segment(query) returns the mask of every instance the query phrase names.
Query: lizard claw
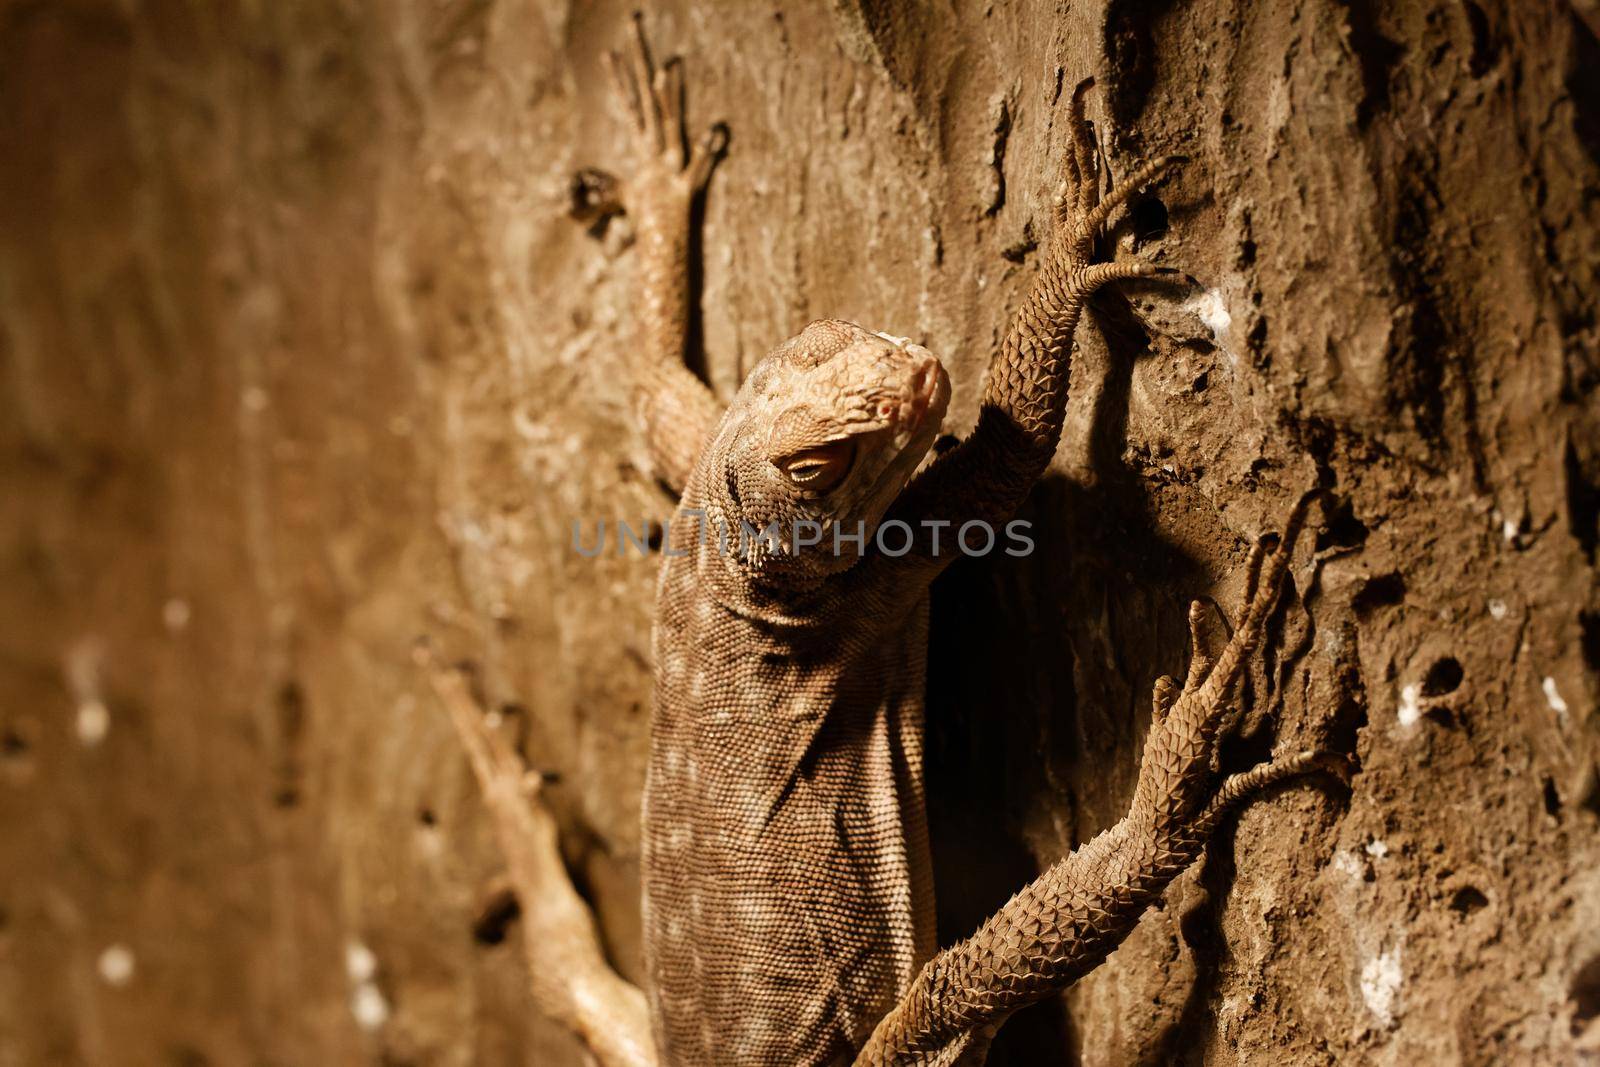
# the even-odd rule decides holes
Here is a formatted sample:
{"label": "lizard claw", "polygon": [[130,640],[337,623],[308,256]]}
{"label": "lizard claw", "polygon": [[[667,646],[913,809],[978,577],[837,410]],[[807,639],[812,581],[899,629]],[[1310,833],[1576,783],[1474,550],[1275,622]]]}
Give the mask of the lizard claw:
{"label": "lizard claw", "polygon": [[1113,214],[1130,200],[1131,195],[1186,159],[1169,153],[1137,167],[1102,199],[1099,188],[1100,161],[1093,127],[1085,115],[1085,95],[1094,84],[1092,76],[1078,83],[1069,106],[1068,125],[1070,145],[1065,154],[1065,176],[1056,192],[1054,212],[1058,235],[1055,255],[1066,261],[1064,265],[1077,274],[1074,286],[1081,299],[1111,281],[1171,274],[1183,276],[1181,272],[1139,261],[1093,263],[1094,243]]}
{"label": "lizard claw", "polygon": [[601,59],[612,82],[613,96],[631,128],[639,173],[623,184],[594,169],[581,170],[572,183],[572,214],[582,221],[594,221],[625,208],[639,207],[644,200],[664,199],[664,204],[675,205],[692,199],[704,190],[716,162],[726,150],[728,131],[723,122],[713,124],[692,152],[687,146],[684,112],[684,77],[682,60],[674,58],[657,67],[653,62],[644,33],[642,14],[635,12],[631,40],[622,50],[605,53]]}
{"label": "lizard claw", "polygon": [[729,130],[726,124],[719,121],[710,126],[693,152],[689,167],[690,185],[695,194],[702,192],[707,185],[716,163],[722,159],[726,152],[730,137]]}
{"label": "lizard claw", "polygon": [[1057,219],[1064,222],[1074,211],[1080,215],[1093,208],[1098,196],[1098,165],[1096,159],[1096,144],[1093,129],[1086,117],[1084,99],[1088,91],[1095,83],[1094,77],[1090,76],[1080,81],[1074,90],[1069,107],[1068,129],[1070,141],[1066,162],[1067,175],[1057,202]]}
{"label": "lizard claw", "polygon": [[[1191,664],[1181,690],[1174,696],[1159,684],[1154,699],[1159,713],[1153,721],[1140,774],[1140,789],[1145,802],[1159,805],[1161,816],[1170,824],[1181,827],[1185,809],[1191,813],[1210,791],[1209,782],[1218,739],[1228,731],[1236,684],[1260,642],[1286,577],[1293,549],[1315,493],[1303,495],[1290,512],[1276,546],[1268,550],[1266,537],[1253,544],[1246,567],[1245,599],[1236,630],[1223,648],[1212,648],[1203,630],[1205,609],[1199,601],[1192,604],[1188,615],[1193,646]],[[1273,775],[1298,773],[1316,754],[1302,753],[1270,765]],[[1261,768],[1230,780],[1232,793],[1251,787],[1268,770]]]}
{"label": "lizard claw", "polygon": [[1097,146],[1093,128],[1085,114],[1084,97],[1095,80],[1090,76],[1077,85],[1071,101],[1068,120],[1071,145],[1066,161],[1067,174],[1057,192],[1056,211],[1058,222],[1066,224],[1073,215],[1079,217],[1073,232],[1077,238],[1091,240],[1097,236],[1115,210],[1126,202],[1133,192],[1149,184],[1169,170],[1187,161],[1187,157],[1179,154],[1164,155],[1139,166],[1102,199],[1099,190],[1099,170]]}

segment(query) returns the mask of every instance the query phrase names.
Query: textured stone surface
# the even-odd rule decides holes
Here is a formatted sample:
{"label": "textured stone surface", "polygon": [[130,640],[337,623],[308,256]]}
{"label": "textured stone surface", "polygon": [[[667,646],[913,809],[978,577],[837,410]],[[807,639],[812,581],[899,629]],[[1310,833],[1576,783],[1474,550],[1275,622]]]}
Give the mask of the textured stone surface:
{"label": "textured stone surface", "polygon": [[[897,5],[674,3],[649,13],[658,50],[688,57],[691,121],[727,120],[734,138],[706,205],[703,368],[725,394],[769,346],[818,315],[838,315],[928,344],[953,374],[952,431],[970,424],[984,367],[1032,269],[1063,142],[1067,86],[1088,73],[1112,177],[1159,151],[1193,159],[1137,205],[1119,241],[1199,279],[1194,290],[1141,285],[1101,299],[1080,331],[1074,402],[1054,475],[1034,494],[1035,556],[960,565],[936,589],[929,771],[943,938],[962,936],[1043,864],[1117,818],[1131,793],[1152,679],[1182,663],[1187,596],[1218,596],[1251,535],[1319,475],[1349,504],[1296,568],[1298,588],[1230,764],[1320,740],[1354,748],[1364,765],[1351,794],[1298,788],[1249,810],[1098,974],[1003,1031],[992,1062],[1567,1062],[1600,1039],[1600,878],[1597,308],[1600,14],[1582,2],[1221,2]],[[473,940],[471,919],[498,860],[462,757],[406,656],[419,632],[480,663],[491,695],[528,709],[527,751],[550,770],[571,860],[623,971],[637,974],[637,804],[648,720],[648,629],[655,559],[573,553],[570,523],[665,515],[624,413],[631,293],[625,223],[593,236],[566,216],[572,172],[627,162],[597,59],[626,29],[623,5],[492,2],[200,3],[0,2],[0,665],[0,1063],[580,1063],[575,1046],[529,1013],[517,955]]]}

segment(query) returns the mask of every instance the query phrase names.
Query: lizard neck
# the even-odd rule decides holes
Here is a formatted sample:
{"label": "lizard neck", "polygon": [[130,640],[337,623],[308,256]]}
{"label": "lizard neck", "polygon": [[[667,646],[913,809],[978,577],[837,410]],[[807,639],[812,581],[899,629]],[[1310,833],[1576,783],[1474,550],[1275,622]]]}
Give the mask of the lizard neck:
{"label": "lizard neck", "polygon": [[724,495],[708,490],[704,463],[688,484],[678,510],[682,520],[673,525],[669,539],[671,557],[665,562],[669,572],[682,567],[694,576],[694,588],[730,613],[778,631],[799,631],[827,625],[830,609],[837,605],[840,585],[847,584],[849,572],[829,575],[807,573],[795,568],[750,566],[741,556],[740,518]]}

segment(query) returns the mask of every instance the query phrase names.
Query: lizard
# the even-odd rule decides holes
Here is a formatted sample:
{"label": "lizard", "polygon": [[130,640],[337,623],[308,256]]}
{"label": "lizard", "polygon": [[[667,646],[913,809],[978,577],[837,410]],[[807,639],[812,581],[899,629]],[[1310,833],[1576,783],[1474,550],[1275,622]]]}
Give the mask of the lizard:
{"label": "lizard", "polygon": [[[655,695],[642,815],[645,994],[609,972],[592,921],[563,877],[549,814],[537,814],[538,780],[480,712],[464,679],[432,662],[434,683],[469,750],[527,914],[547,909],[524,938],[540,1004],[577,1030],[604,1064],[980,1064],[994,1031],[1017,1009],[1062,989],[1106,958],[1171,881],[1193,863],[1226,811],[1272,784],[1317,768],[1346,776],[1344,757],[1305,750],[1218,781],[1214,763],[1240,677],[1263,638],[1315,490],[1291,509],[1275,548],[1257,539],[1246,560],[1243,605],[1227,644],[1211,647],[1202,601],[1190,605],[1191,654],[1186,680],[1158,679],[1134,797],[1124,818],[1027,885],[965,941],[938,951],[922,765],[923,699],[930,583],[952,559],[950,530],[1009,520],[1053,458],[1065,418],[1072,340],[1087,297],[1107,283],[1168,273],[1143,260],[1096,261],[1095,242],[1127,198],[1181,161],[1169,155],[1141,166],[1102,197],[1094,135],[1085,115],[1086,78],[1070,97],[1068,152],[1044,260],[989,369],[975,429],[957,445],[929,458],[951,394],[943,364],[923,345],[841,320],[816,320],[757,363],[725,411],[683,361],[690,297],[685,267],[692,209],[728,139],[717,124],[691,152],[684,132],[682,63],[653,65],[637,15],[630,49],[606,56],[613,87],[630,124],[639,164],[626,183],[583,176],[578,197],[590,214],[623,210],[633,219],[640,287],[635,408],[657,475],[682,495],[662,553],[653,636]],[[873,535],[895,523],[907,532],[902,551],[889,551]]]}

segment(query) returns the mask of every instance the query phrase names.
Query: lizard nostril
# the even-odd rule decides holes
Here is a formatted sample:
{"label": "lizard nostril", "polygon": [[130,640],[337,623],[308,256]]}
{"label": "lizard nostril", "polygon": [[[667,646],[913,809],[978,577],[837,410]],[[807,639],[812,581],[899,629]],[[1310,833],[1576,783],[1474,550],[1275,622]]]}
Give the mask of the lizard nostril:
{"label": "lizard nostril", "polygon": [[910,382],[912,396],[923,397],[929,392],[932,369],[932,364],[924,364],[913,371]]}

